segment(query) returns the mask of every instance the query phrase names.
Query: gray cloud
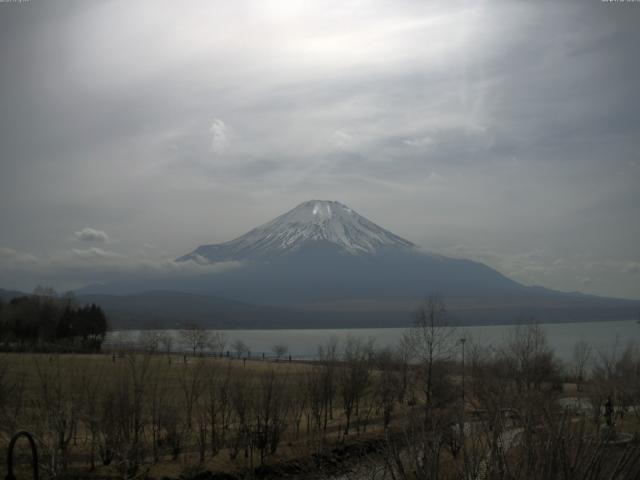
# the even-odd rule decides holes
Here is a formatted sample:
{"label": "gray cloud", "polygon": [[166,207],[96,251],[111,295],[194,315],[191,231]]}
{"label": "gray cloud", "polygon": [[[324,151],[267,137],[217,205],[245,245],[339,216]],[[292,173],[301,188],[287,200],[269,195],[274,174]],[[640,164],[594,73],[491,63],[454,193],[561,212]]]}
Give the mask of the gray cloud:
{"label": "gray cloud", "polygon": [[71,252],[79,258],[83,260],[93,261],[91,260],[113,259],[120,258],[122,255],[96,247],[92,247],[87,249],[71,249]]}
{"label": "gray cloud", "polygon": [[[175,258],[202,244],[228,240],[311,197],[341,200],[374,221],[429,249],[448,254],[454,245],[465,244],[468,254],[526,283],[601,294],[640,298],[640,283],[629,281],[640,258],[640,189],[640,133],[637,56],[639,8],[631,3],[573,2],[391,2],[372,1],[326,4],[259,1],[225,2],[49,2],[33,1],[20,4],[0,4],[0,167],[0,244],[16,252],[4,286],[9,288],[19,265],[33,264],[15,259],[21,255],[46,265],[52,284],[71,276],[65,263],[47,260],[64,251],[76,263],[107,262],[136,265],[141,246],[151,241],[166,258]],[[80,225],[98,225],[118,240],[116,259],[80,247],[90,261],[70,251],[67,235]],[[24,274],[24,283],[40,284],[39,273]]]}
{"label": "gray cloud", "polygon": [[640,262],[636,262],[632,261],[624,264],[622,268],[622,272],[634,275],[640,273]]}
{"label": "gray cloud", "polygon": [[57,251],[46,257],[37,258],[31,254],[2,247],[0,251],[0,278],[1,286],[11,282],[11,287],[32,291],[34,279],[55,285],[59,290],[75,289],[91,283],[103,283],[120,280],[124,278],[140,280],[147,279],[152,280],[168,277],[213,274],[242,267],[241,262],[220,262],[215,264],[193,261],[178,262],[162,254],[145,252],[147,254],[128,255],[95,247],[84,249],[73,249]]}
{"label": "gray cloud", "polygon": [[74,232],[75,237],[80,240],[86,242],[90,242],[103,243],[108,241],[108,235],[103,231],[87,227],[86,227],[81,230]]}
{"label": "gray cloud", "polygon": [[0,266],[8,269],[19,268],[36,264],[38,260],[35,256],[29,253],[20,252],[10,248],[0,247]]}

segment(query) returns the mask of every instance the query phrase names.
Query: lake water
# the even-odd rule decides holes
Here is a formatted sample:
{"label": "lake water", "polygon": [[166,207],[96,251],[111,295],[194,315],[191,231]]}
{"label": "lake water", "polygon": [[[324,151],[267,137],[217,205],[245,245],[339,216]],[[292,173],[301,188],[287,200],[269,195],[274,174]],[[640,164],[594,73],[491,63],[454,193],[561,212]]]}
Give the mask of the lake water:
{"label": "lake water", "polygon": [[[318,347],[334,337],[342,344],[350,336],[374,340],[376,346],[380,348],[396,346],[406,329],[402,328],[367,328],[362,329],[295,329],[273,330],[216,330],[225,334],[228,348],[237,340],[244,342],[249,348],[253,357],[265,352],[269,355],[273,346],[277,344],[287,345],[290,354],[295,358],[313,358],[317,353]],[[546,333],[550,345],[560,359],[570,361],[575,343],[582,340],[588,342],[597,351],[610,352],[614,349],[622,349],[631,341],[640,342],[640,324],[635,320],[623,321],[541,324]],[[475,342],[485,346],[500,345],[515,327],[511,325],[490,325],[492,326],[457,327],[454,335],[468,338]],[[104,347],[114,346],[121,343],[134,344],[138,342],[141,334],[139,330],[109,332]],[[179,344],[180,335],[178,330],[167,331],[175,338],[174,350],[187,350]]]}

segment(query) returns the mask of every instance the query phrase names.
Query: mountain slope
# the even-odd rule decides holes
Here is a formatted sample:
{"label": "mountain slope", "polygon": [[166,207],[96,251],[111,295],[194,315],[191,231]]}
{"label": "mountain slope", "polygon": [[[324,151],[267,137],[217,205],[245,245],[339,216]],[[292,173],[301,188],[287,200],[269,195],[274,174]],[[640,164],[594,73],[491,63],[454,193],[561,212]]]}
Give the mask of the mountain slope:
{"label": "mountain slope", "polygon": [[187,279],[182,284],[183,289],[212,293],[253,303],[266,304],[300,304],[355,299],[417,299],[430,292],[441,292],[448,295],[467,295],[514,291],[525,288],[482,264],[467,260],[449,258],[423,252],[412,243],[377,225],[339,202],[312,200],[299,205],[288,212],[234,240],[220,244],[202,246],[177,261],[195,261],[199,263],[212,263],[230,260],[244,262],[244,267],[217,275]]}
{"label": "mountain slope", "polygon": [[[83,289],[79,294],[119,294],[127,298],[104,297],[98,302],[109,304],[108,309],[124,320],[152,316],[144,302],[154,303],[162,321],[176,317],[180,322],[190,318],[206,323],[238,328],[249,325],[263,328],[294,327],[407,325],[411,322],[411,312],[423,296],[435,293],[442,294],[455,318],[466,323],[503,323],[526,317],[535,317],[538,321],[595,320],[630,318],[630,314],[640,303],[557,292],[539,287],[525,287],[483,264],[466,259],[455,259],[422,251],[412,243],[379,226],[338,202],[311,200],[233,240],[215,245],[203,245],[176,261],[206,264],[233,261],[240,267],[217,272],[156,279],[129,276],[120,282]],[[172,291],[172,295],[154,295],[154,300],[135,296],[150,290]],[[244,306],[230,309],[214,296],[241,302]]]}
{"label": "mountain slope", "polygon": [[90,294],[79,295],[77,299],[80,304],[93,303],[101,306],[107,314],[112,328],[178,328],[189,323],[213,326],[217,328],[263,328],[267,323],[270,329],[283,315],[278,309],[256,306],[219,297],[201,295],[172,291],[159,290],[127,295]]}
{"label": "mountain slope", "polygon": [[299,251],[311,243],[322,242],[344,252],[351,254],[365,254],[372,255],[385,249],[410,249],[415,247],[412,243],[380,227],[339,202],[312,200],[303,203],[288,212],[232,241],[216,245],[206,245],[198,247],[195,251],[178,259],[178,261],[192,260],[210,263],[229,260],[270,259],[281,255]]}
{"label": "mountain slope", "polygon": [[28,294],[18,291],[1,289],[0,287],[0,300],[5,301],[3,302],[8,302],[12,299],[18,297],[28,295]]}

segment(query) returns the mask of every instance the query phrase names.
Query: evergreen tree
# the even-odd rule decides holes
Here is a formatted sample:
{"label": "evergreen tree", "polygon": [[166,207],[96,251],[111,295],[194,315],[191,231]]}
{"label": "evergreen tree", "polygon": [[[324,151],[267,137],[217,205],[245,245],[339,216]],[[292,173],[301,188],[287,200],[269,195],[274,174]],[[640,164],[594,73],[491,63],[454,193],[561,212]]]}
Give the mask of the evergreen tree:
{"label": "evergreen tree", "polygon": [[38,345],[38,348],[46,348],[47,345],[62,341],[66,344],[72,343],[88,350],[99,350],[107,332],[107,319],[102,309],[94,303],[76,308],[74,299],[68,295],[59,297],[50,289],[38,288],[34,295],[13,298],[9,303],[0,305],[0,339],[4,340],[5,344],[13,342],[18,344],[20,348]]}

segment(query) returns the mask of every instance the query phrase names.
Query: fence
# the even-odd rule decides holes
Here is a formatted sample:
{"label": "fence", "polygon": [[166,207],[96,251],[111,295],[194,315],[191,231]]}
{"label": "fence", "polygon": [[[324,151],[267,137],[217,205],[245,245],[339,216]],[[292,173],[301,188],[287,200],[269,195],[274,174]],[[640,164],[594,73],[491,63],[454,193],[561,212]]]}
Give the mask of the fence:
{"label": "fence", "polygon": [[196,357],[197,358],[205,357],[210,358],[226,358],[234,360],[270,361],[275,362],[286,362],[295,361],[299,362],[319,360],[317,355],[308,355],[293,353],[288,353],[281,355],[277,355],[272,352],[256,352],[248,350],[243,352],[239,352],[231,350],[225,350],[221,352],[216,352],[208,348],[196,349],[195,354],[193,350],[185,347],[181,348],[172,348],[168,350],[157,347],[150,347],[138,342],[133,341],[125,342],[114,342],[110,341],[103,343],[102,348],[103,353],[120,356],[129,353],[163,355],[180,356],[188,358]]}

